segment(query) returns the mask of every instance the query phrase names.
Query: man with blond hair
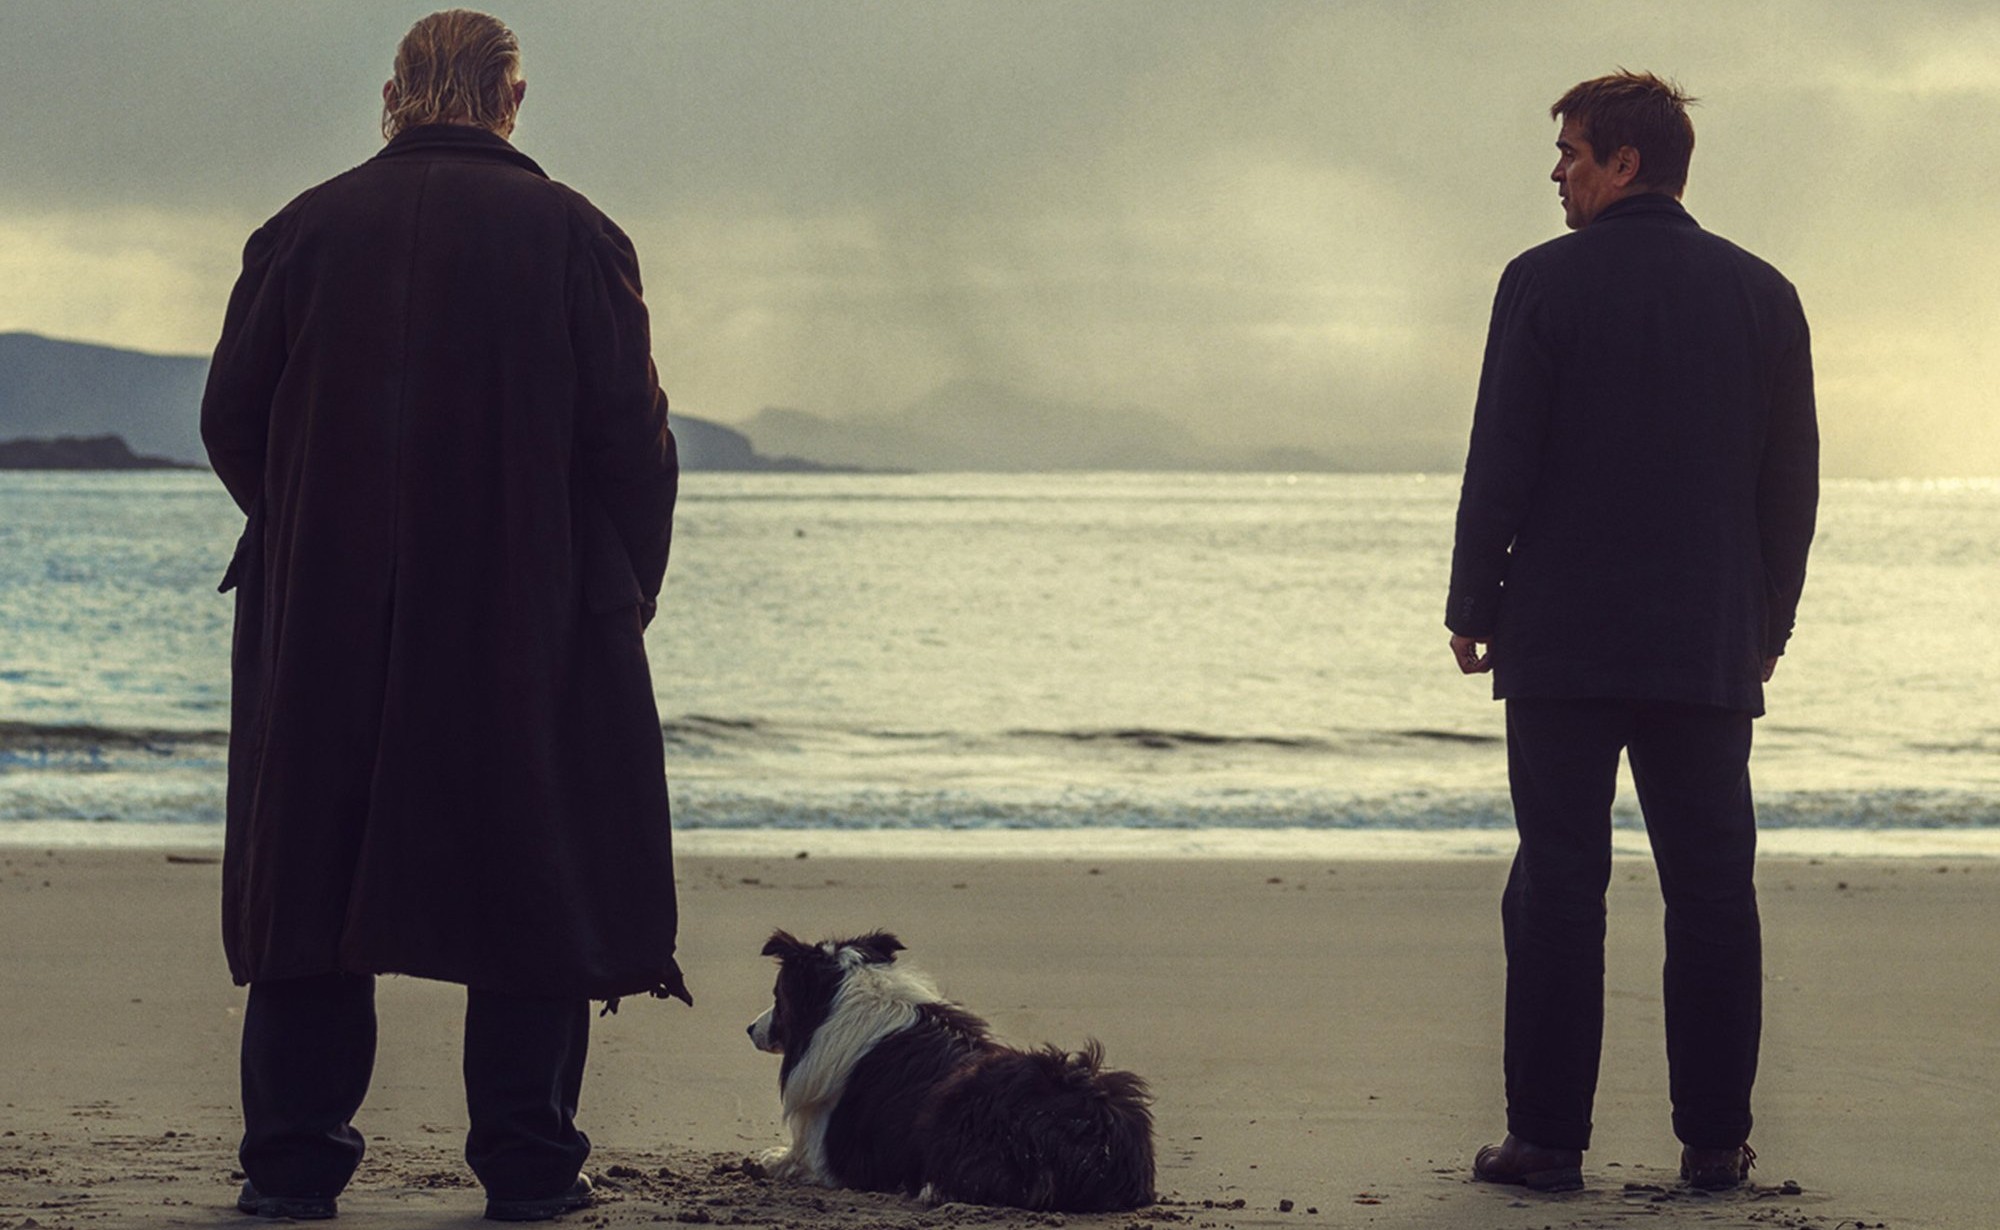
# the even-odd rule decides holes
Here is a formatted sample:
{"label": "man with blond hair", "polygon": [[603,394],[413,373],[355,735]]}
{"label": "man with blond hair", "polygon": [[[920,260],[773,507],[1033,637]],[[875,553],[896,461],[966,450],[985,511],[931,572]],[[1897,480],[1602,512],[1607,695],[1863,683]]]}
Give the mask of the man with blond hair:
{"label": "man with blond hair", "polygon": [[575,1126],[593,998],[689,996],[674,958],[677,922],[662,747],[643,638],[665,571],[678,472],[631,243],[608,218],[508,143],[525,90],[515,35],[486,14],[455,10],[422,18],[403,39],[383,93],[386,148],[369,161],[298,196],[249,239],[200,410],[210,461],[248,521],[223,585],[237,595],[222,926],[232,977],[249,987],[242,1041],[242,1211],[269,1217],[330,1218],[365,1149],[352,1121],[369,1086],[375,1048],[374,975],[393,972],[466,985],[464,1072],[470,1127],[465,1151],[496,1220],[543,1220],[589,1203],[588,1141]]}
{"label": "man with blond hair", "polygon": [[1605,896],[1611,871],[1611,811],[1621,752],[1628,756],[1666,901],[1664,999],[1674,1130],[1682,1143],[1681,1176],[1700,1189],[1732,1188],[1745,1178],[1761,1019],[1760,927],[1753,878],[1756,834],[1748,768],[1752,720],[1793,627],[1815,522],[1817,438],[1807,324],[1794,289],[1773,267],[1701,228],[1680,204],[1694,142],[1685,94],[1657,76],[1623,72],[1578,84],[1553,105],[1559,155],[1553,174],[1572,234],[1531,249],[1507,266],[1494,303],[1458,514],[1446,623],[1461,671],[1493,674],[1495,696],[1505,700],[1509,773],[1519,844],[1502,907],[1507,972],[1505,1054],[1508,1138],[1477,1153],[1475,1177],[1550,1191],[1581,1187],[1603,1031]]}

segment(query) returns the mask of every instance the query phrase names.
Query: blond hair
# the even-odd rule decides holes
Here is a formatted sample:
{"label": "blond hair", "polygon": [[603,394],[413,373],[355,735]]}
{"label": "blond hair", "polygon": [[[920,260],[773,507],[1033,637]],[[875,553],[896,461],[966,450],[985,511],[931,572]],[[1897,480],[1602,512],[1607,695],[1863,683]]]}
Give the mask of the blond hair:
{"label": "blond hair", "polygon": [[505,24],[490,15],[465,9],[436,12],[417,21],[400,42],[395,56],[393,78],[385,97],[381,131],[389,139],[407,128],[426,124],[453,123],[477,126],[505,135],[512,129],[517,108],[514,86],[520,78],[521,55],[517,38]]}

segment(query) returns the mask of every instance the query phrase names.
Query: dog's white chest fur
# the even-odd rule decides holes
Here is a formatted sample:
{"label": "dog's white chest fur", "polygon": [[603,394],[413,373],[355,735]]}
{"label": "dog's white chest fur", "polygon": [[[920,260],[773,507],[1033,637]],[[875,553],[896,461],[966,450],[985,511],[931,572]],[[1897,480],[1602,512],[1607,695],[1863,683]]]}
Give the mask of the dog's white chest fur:
{"label": "dog's white chest fur", "polygon": [[[827,1165],[825,1142],[827,1127],[855,1066],[880,1040],[916,1024],[919,1004],[940,1002],[942,997],[926,977],[907,967],[866,962],[850,948],[836,951],[845,971],[827,1018],[814,1033],[806,1053],[785,1078],[782,1088],[783,1118],[792,1140],[789,1150],[776,1150],[764,1159],[778,1176],[829,1186],[840,1185]],[[751,1027],[752,1040],[762,1049],[770,1049],[772,1011],[767,1010]]]}

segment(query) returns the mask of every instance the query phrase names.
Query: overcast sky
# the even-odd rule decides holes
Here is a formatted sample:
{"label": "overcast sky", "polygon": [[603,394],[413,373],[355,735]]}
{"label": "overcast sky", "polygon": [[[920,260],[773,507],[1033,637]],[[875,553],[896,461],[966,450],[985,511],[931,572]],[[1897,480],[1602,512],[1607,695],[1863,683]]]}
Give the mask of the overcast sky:
{"label": "overcast sky", "polygon": [[[618,219],[640,247],[662,375],[677,410],[732,422],[777,405],[838,417],[894,411],[952,380],[979,380],[1082,406],[1155,408],[1216,442],[1303,446],[1374,464],[1451,470],[1461,461],[1486,314],[1499,270],[1516,251],[1561,233],[1547,104],[1575,81],[1625,66],[1669,74],[1702,99],[1687,204],[1700,222],[1776,263],[1798,285],[1813,323],[1828,470],[1860,474],[2000,474],[2000,297],[2000,15],[1990,3],[1566,4],[993,1],[554,3],[519,0],[492,8],[521,35],[530,87],[515,143]],[[200,354],[211,346],[244,236],[294,194],[377,151],[380,86],[401,33],[433,3],[0,1],[0,329]]]}

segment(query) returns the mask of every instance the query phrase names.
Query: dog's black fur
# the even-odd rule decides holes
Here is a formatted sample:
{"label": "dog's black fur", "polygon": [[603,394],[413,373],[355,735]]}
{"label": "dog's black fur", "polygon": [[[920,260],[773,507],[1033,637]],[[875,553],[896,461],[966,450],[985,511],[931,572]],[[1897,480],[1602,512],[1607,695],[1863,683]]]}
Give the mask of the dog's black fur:
{"label": "dog's black fur", "polygon": [[[1097,1212],[1138,1208],[1154,1199],[1154,1166],[1147,1085],[1132,1073],[1102,1068],[1102,1048],[1093,1040],[1079,1053],[1047,1047],[1022,1052],[995,1041],[984,1021],[938,996],[914,973],[886,971],[904,945],[886,932],[812,946],[778,930],[762,951],[780,961],[772,1011],[750,1028],[759,1045],[784,1053],[779,1078],[795,1143],[778,1171],[830,1185],[922,1195],[935,1201],[1014,1206],[1031,1210]],[[834,1040],[823,1059],[844,1045],[856,1053],[838,1057],[844,1072],[812,1072],[817,1108],[796,1105],[791,1083],[819,1037],[836,1038],[828,1026],[838,1011],[856,1022],[872,1012],[895,1025],[863,1048]],[[842,1003],[841,988],[852,977],[868,980]]]}

